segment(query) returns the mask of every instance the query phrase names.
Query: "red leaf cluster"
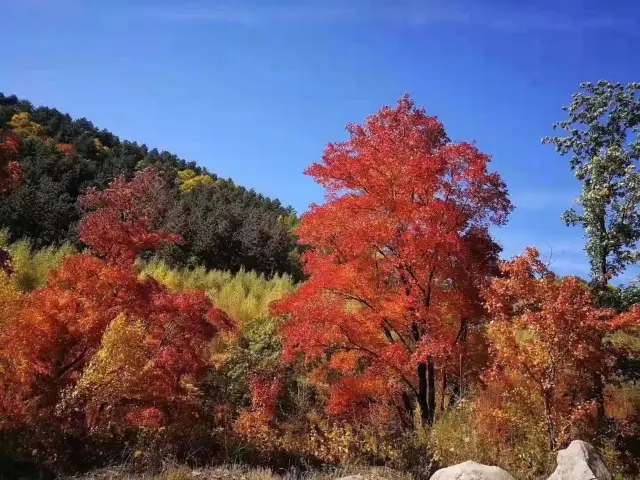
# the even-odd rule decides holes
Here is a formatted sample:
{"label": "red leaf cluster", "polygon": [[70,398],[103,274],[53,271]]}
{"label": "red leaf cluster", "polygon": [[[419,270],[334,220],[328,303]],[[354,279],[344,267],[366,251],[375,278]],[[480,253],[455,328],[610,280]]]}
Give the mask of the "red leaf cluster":
{"label": "red leaf cluster", "polygon": [[137,173],[129,183],[122,175],[110,187],[103,191],[91,189],[79,200],[80,206],[92,213],[82,220],[79,228],[80,238],[95,253],[111,262],[132,262],[140,253],[167,245],[181,242],[180,237],[157,229],[156,223],[169,206],[171,199],[164,178],[154,169],[148,169]]}
{"label": "red leaf cluster", "polygon": [[[5,325],[13,334],[0,336],[0,357],[3,367],[3,407],[9,422],[14,424],[38,418],[49,421],[55,418],[68,423],[73,412],[83,411],[88,425],[95,427],[117,420],[147,427],[156,426],[175,415],[195,411],[198,403],[198,381],[210,364],[209,342],[218,330],[231,328],[231,322],[222,311],[215,309],[204,292],[173,293],[151,278],[143,278],[132,260],[135,253],[170,240],[171,236],[161,231],[145,231],[153,225],[154,216],[151,207],[158,198],[159,177],[151,170],[139,174],[130,182],[119,179],[105,193],[91,192],[83,203],[97,209],[83,220],[83,239],[97,252],[107,257],[103,260],[87,253],[68,257],[46,286],[28,296],[22,309]],[[116,232],[123,236],[131,232],[132,238],[116,238]],[[112,238],[118,244],[110,246],[105,242]]]}
{"label": "red leaf cluster", "polygon": [[614,310],[598,308],[588,285],[576,278],[558,278],[540,261],[538,251],[530,247],[524,255],[502,265],[502,278],[494,280],[486,293],[486,306],[493,320],[489,328],[489,337],[492,342],[493,364],[485,378],[498,403],[492,406],[504,417],[504,411],[517,403],[517,409],[539,411],[540,423],[547,427],[550,451],[581,424],[598,421],[595,417],[604,415],[604,385],[612,375],[615,359],[618,354],[608,340],[612,334],[626,328],[640,326],[640,308],[636,307],[628,313],[618,315]]}
{"label": "red leaf cluster", "polygon": [[16,134],[9,132],[0,132],[0,195],[6,194],[16,185],[22,181],[22,171],[20,165],[17,160],[20,147],[20,141]]}
{"label": "red leaf cluster", "polygon": [[[489,226],[504,224],[511,207],[504,184],[498,174],[488,172],[489,157],[470,144],[451,142],[437,118],[428,116],[405,96],[395,108],[385,107],[362,126],[349,125],[349,141],[327,146],[321,163],[313,164],[306,173],[327,189],[327,204],[311,207],[297,231],[301,244],[312,247],[303,259],[309,281],[275,308],[275,313],[287,315],[289,319],[284,328],[286,358],[291,361],[302,354],[308,363],[348,352],[352,357],[333,365],[342,377],[352,378],[336,383],[331,410],[336,413],[349,405],[343,386],[349,383],[355,401],[369,391],[376,391],[380,401],[395,401],[401,409],[424,401],[420,364],[440,359],[443,378],[450,361],[463,351],[473,347],[473,325],[480,321],[483,313],[479,292],[490,274],[496,270],[499,249],[488,233]],[[403,394],[412,398],[409,402],[399,399]]]}
{"label": "red leaf cluster", "polygon": [[165,423],[165,414],[160,410],[154,407],[151,407],[135,411],[127,415],[126,419],[129,424],[135,427],[153,429],[160,429]]}

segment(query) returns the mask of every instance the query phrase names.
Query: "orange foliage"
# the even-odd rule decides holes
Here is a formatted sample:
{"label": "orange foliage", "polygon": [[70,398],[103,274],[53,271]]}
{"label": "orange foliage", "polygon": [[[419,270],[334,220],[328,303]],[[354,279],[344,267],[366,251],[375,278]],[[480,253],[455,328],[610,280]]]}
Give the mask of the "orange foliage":
{"label": "orange foliage", "polygon": [[493,318],[488,332],[493,344],[493,367],[486,377],[487,382],[500,393],[494,397],[499,398],[503,405],[495,405],[494,420],[505,412],[508,403],[519,403],[522,408],[526,404],[538,412],[541,424],[546,426],[550,451],[567,439],[569,434],[579,428],[590,428],[597,419],[596,415],[603,405],[603,384],[612,372],[614,353],[606,344],[606,336],[622,328],[638,325],[639,309],[617,316],[613,310],[597,308],[593,297],[586,284],[576,278],[558,278],[541,262],[536,249],[528,249],[524,256],[502,265],[503,278],[494,280],[486,295],[486,305]]}
{"label": "orange foliage", "polygon": [[393,108],[385,107],[362,126],[349,125],[350,141],[327,146],[322,162],[311,166],[306,173],[327,189],[327,204],[310,208],[296,232],[301,244],[314,247],[303,257],[309,280],[275,308],[275,313],[289,316],[284,329],[286,359],[290,361],[302,355],[314,368],[328,356],[333,370],[330,412],[336,414],[354,411],[356,405],[395,404],[408,424],[412,412],[419,404],[425,421],[432,421],[435,410],[435,370],[453,380],[465,355],[471,355],[475,347],[473,331],[483,315],[479,292],[489,274],[496,268],[499,249],[487,232],[490,225],[503,224],[511,208],[503,182],[497,174],[488,172],[489,157],[467,143],[450,142],[441,123],[434,117],[429,117],[406,96]]}
{"label": "orange foliage", "polygon": [[67,144],[61,143],[63,144],[58,144],[57,143],[56,148],[59,152],[63,153],[65,157],[69,157],[73,156],[74,152],[74,148],[72,144]]}
{"label": "orange foliage", "polygon": [[[164,232],[149,230],[156,217],[150,208],[158,193],[152,188],[159,181],[155,171],[140,172],[130,183],[119,178],[105,193],[91,192],[83,203],[98,209],[83,220],[81,238],[92,250],[105,256],[105,261],[86,253],[68,257],[46,287],[28,296],[22,310],[11,317],[6,328],[12,334],[0,336],[0,355],[6,366],[3,372],[3,406],[11,423],[57,418],[66,424],[81,411],[90,427],[105,426],[113,420],[149,427],[194,411],[198,404],[198,380],[209,365],[208,343],[218,329],[231,327],[225,313],[214,308],[204,292],[172,293],[151,278],[140,279],[138,270],[132,261],[142,249],[156,247],[174,238]],[[114,237],[113,232],[131,232],[131,237]],[[114,245],[105,244],[107,232]]]}

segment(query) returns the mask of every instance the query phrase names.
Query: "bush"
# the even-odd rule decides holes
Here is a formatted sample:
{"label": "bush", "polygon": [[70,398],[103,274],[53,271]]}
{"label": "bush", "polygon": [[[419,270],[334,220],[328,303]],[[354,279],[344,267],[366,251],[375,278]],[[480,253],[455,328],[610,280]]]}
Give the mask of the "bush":
{"label": "bush", "polygon": [[25,240],[20,241],[9,244],[7,232],[0,232],[0,249],[8,250],[10,257],[11,281],[17,288],[23,292],[29,292],[45,286],[51,273],[60,267],[64,259],[75,252],[72,246],[66,245],[59,247],[49,247],[38,250],[34,250],[31,243]]}
{"label": "bush", "polygon": [[461,402],[454,410],[444,414],[433,427],[430,437],[430,447],[435,461],[444,466],[455,464],[470,460],[489,465],[497,465],[513,474],[517,478],[535,478],[540,475],[551,472],[555,467],[555,453],[549,452],[545,432],[540,429],[536,418],[520,411],[517,422],[507,415],[497,418],[489,412],[482,400]]}

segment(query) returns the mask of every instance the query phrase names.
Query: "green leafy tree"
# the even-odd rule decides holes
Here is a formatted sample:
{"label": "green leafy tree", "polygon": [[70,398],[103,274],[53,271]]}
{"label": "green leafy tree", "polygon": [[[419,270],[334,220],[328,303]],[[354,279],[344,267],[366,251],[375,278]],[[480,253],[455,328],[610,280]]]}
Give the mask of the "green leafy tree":
{"label": "green leafy tree", "polygon": [[175,264],[200,264],[206,267],[236,272],[243,268],[247,270],[255,270],[270,276],[276,273],[289,273],[297,278],[299,273],[299,259],[295,257],[296,239],[290,232],[289,228],[280,221],[280,216],[287,216],[293,212],[263,197],[242,190],[227,181],[218,181],[215,188],[196,188],[187,194],[180,195],[166,217],[166,228],[184,239],[184,244],[171,248],[167,255]]}
{"label": "green leafy tree", "polygon": [[597,286],[604,288],[611,278],[623,272],[627,266],[639,262],[640,256],[635,248],[640,236],[640,213],[637,207],[640,202],[640,175],[636,169],[640,156],[640,83],[631,83],[625,86],[604,81],[581,84],[582,92],[573,95],[573,102],[562,110],[568,112],[569,118],[554,125],[554,129],[562,129],[567,136],[545,138],[542,143],[555,145],[558,154],[571,156],[570,165],[576,177],[582,184],[582,193],[575,202],[580,209],[569,209],[563,217],[568,226],[583,226],[587,240],[586,252],[590,260],[594,280]]}

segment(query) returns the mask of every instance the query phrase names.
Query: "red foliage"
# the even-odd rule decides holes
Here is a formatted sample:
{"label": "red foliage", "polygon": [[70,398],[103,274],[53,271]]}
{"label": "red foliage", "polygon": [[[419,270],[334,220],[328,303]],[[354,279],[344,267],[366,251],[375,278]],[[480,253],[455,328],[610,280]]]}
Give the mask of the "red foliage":
{"label": "red foliage", "polygon": [[[426,381],[434,381],[434,371],[425,374],[426,365],[440,360],[442,374],[453,360],[473,346],[473,324],[481,320],[482,310],[479,292],[489,273],[495,271],[499,249],[487,232],[490,225],[503,225],[511,208],[504,185],[498,174],[488,172],[489,157],[470,144],[450,142],[437,118],[428,116],[406,97],[394,108],[385,107],[376,115],[368,118],[364,126],[349,125],[350,141],[328,145],[321,163],[312,165],[306,172],[327,189],[327,204],[313,207],[303,218],[297,233],[301,244],[313,247],[304,257],[305,271],[311,279],[276,307],[274,312],[290,317],[284,328],[286,359],[291,360],[302,354],[309,363],[348,351],[350,357],[337,365],[337,373],[359,384],[355,392],[366,392],[384,402],[395,401],[401,410],[408,406],[399,396],[406,394],[410,404],[433,409],[433,398],[425,399]],[[331,409],[336,414],[363,396],[354,392],[352,403],[347,399],[339,381]]]}
{"label": "red foliage", "polygon": [[278,378],[256,377],[248,378],[248,384],[252,400],[252,408],[241,411],[239,417],[234,426],[236,432],[240,435],[252,441],[257,442],[269,443],[271,441],[272,429],[276,417],[278,402],[280,396],[283,388],[282,380]]}
{"label": "red foliage", "polygon": [[207,342],[212,339],[218,329],[230,327],[230,322],[224,313],[214,308],[203,292],[193,292],[181,294],[169,292],[152,279],[139,280],[135,271],[105,262],[89,255],[77,255],[67,259],[60,270],[53,275],[48,287],[31,294],[24,309],[12,326],[15,335],[4,337],[0,349],[4,358],[10,359],[13,373],[14,388],[20,392],[18,402],[33,407],[28,415],[45,416],[52,415],[52,409],[58,408],[65,392],[76,383],[102,346],[105,333],[118,315],[124,314],[130,323],[141,321],[145,330],[144,345],[148,356],[148,364],[154,367],[153,373],[145,377],[146,384],[137,385],[134,391],[120,392],[121,399],[129,408],[149,403],[179,407],[179,398],[188,393],[179,379],[199,378],[208,366]]}
{"label": "red foliage", "polygon": [[282,392],[282,381],[277,378],[273,379],[255,378],[248,380],[248,385],[251,393],[253,410],[262,413],[271,420],[275,418],[279,397]]}
{"label": "red foliage", "polygon": [[338,416],[348,413],[351,418],[357,419],[363,415],[368,413],[370,405],[377,403],[379,398],[384,397],[385,393],[385,385],[379,375],[368,375],[369,378],[359,378],[347,377],[343,378],[333,386],[327,408],[327,414]]}
{"label": "red foliage", "polygon": [[180,243],[181,237],[156,229],[156,222],[168,207],[171,200],[168,189],[159,172],[154,169],[148,169],[137,173],[131,181],[127,182],[123,176],[114,181],[110,187],[103,191],[91,189],[78,201],[82,207],[92,212],[82,220],[79,228],[81,240],[90,247],[92,251],[112,262],[131,262],[142,252],[158,248],[164,245]]}
{"label": "red foliage", "polygon": [[10,132],[0,132],[0,195],[6,194],[16,185],[22,181],[22,171],[18,161],[18,154],[20,147],[20,140],[16,135]]}
{"label": "red foliage", "polygon": [[[588,286],[577,278],[558,278],[540,261],[537,250],[528,248],[524,255],[502,265],[503,278],[494,280],[486,295],[486,305],[493,319],[489,332],[493,347],[493,368],[485,378],[492,388],[503,394],[494,396],[503,402],[513,395],[512,403],[517,403],[522,411],[522,403],[528,402],[539,406],[540,423],[547,427],[550,450],[554,450],[559,440],[566,439],[568,431],[584,424],[593,424],[604,412],[604,384],[612,373],[616,354],[611,343],[606,340],[608,336],[624,328],[640,325],[640,309],[636,308],[627,314],[618,315],[612,310],[598,308]],[[510,405],[496,405],[499,412]],[[514,392],[521,392],[517,398]]]}
{"label": "red foliage", "polygon": [[127,415],[126,419],[129,424],[135,427],[154,429],[159,429],[165,424],[165,414],[157,408],[151,407],[145,409],[134,411]]}
{"label": "red foliage", "polygon": [[[0,336],[0,358],[3,364],[3,394],[1,403],[9,423],[53,419],[57,415],[60,421],[68,423],[73,412],[84,412],[88,425],[95,427],[117,420],[148,427],[161,424],[159,412],[165,420],[197,409],[199,379],[209,366],[210,356],[208,344],[218,330],[231,328],[231,322],[223,312],[215,308],[204,292],[172,293],[151,278],[141,278],[133,260],[136,253],[169,240],[173,237],[161,231],[148,231],[155,217],[151,207],[160,194],[155,171],[139,173],[130,184],[120,179],[105,193],[92,192],[84,203],[98,209],[83,220],[83,240],[97,252],[107,256],[104,260],[85,253],[68,257],[46,286],[30,295],[19,313],[5,322],[12,334]],[[121,236],[130,231],[132,238],[114,236],[117,231]],[[111,246],[105,241],[110,238],[118,243]]]}

